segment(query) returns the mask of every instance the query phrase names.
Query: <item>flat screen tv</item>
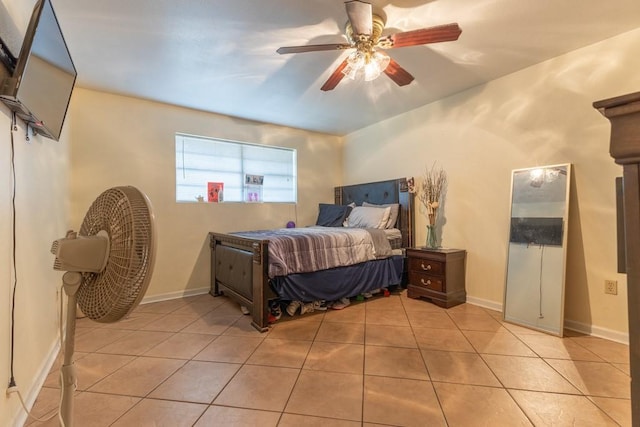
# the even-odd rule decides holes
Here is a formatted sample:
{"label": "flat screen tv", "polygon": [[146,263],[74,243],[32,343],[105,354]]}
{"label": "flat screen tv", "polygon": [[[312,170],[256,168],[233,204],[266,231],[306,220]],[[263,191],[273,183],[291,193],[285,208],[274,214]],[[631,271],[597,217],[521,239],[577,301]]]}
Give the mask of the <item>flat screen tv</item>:
{"label": "flat screen tv", "polygon": [[15,68],[0,84],[0,99],[36,133],[55,140],[59,139],[77,74],[53,8],[49,0],[38,0],[33,11]]}

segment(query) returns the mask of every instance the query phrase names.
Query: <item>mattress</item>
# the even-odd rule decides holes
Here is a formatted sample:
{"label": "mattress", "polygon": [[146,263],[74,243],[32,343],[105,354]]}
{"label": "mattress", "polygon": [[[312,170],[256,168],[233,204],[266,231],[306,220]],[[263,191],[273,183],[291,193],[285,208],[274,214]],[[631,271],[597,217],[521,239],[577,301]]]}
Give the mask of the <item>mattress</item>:
{"label": "mattress", "polygon": [[352,265],[373,260],[386,258],[394,255],[385,230],[337,227],[307,227],[303,228],[266,230],[230,233],[237,236],[268,241],[268,274],[270,278],[298,273],[305,273]]}

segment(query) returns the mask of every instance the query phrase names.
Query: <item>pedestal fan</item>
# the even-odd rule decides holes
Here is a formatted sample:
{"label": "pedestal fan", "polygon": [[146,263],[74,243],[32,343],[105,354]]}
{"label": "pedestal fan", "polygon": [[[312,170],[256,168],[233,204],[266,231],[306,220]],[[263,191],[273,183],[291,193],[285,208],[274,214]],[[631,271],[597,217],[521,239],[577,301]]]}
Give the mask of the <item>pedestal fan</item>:
{"label": "pedestal fan", "polygon": [[101,323],[111,323],[123,319],[138,305],[145,293],[151,277],[155,256],[154,218],[150,202],[144,194],[133,186],[110,188],[97,197],[87,212],[79,232],[69,231],[65,238],[54,241],[51,250],[56,257],[53,269],[65,271],[62,279],[64,291],[68,297],[64,349],[64,359],[61,371],[61,390],[62,394],[60,414],[63,424],[67,427],[73,426],[73,405],[76,376],[73,360],[76,313],[77,305],[88,318]]}

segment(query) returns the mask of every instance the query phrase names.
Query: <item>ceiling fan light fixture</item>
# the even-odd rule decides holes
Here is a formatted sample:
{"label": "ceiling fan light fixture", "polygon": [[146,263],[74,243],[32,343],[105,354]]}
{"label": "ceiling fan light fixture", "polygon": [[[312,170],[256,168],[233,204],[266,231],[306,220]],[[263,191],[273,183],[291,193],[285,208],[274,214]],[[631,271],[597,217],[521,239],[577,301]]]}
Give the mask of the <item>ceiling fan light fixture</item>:
{"label": "ceiling fan light fixture", "polygon": [[378,51],[374,51],[372,55],[370,55],[369,61],[365,63],[364,70],[364,80],[369,81],[373,80],[379,77],[382,72],[386,69],[390,61],[390,57],[385,53]]}
{"label": "ceiling fan light fixture", "polygon": [[336,67],[320,89],[324,91],[333,90],[345,76],[353,80],[361,78],[366,81],[375,80],[383,71],[397,86],[404,86],[409,84],[415,79],[411,74],[385,53],[377,50],[398,48],[457,40],[462,32],[458,24],[454,23],[432,27],[392,33],[382,37],[385,28],[386,16],[373,13],[373,4],[363,0],[347,0],[345,4],[348,20],[345,26],[345,33],[348,43],[337,43],[299,46],[279,47],[276,52],[282,54],[349,49],[356,50]]}
{"label": "ceiling fan light fixture", "polygon": [[347,59],[347,63],[346,67],[342,71],[342,73],[351,80],[355,80],[365,65],[366,58],[364,54],[360,51],[356,51],[349,55]]}
{"label": "ceiling fan light fixture", "polygon": [[365,81],[371,81],[376,79],[386,69],[390,62],[390,58],[386,53],[373,50],[370,52],[362,52],[361,50],[357,50],[347,57],[347,66],[341,71],[344,75],[352,80],[358,79],[361,75]]}

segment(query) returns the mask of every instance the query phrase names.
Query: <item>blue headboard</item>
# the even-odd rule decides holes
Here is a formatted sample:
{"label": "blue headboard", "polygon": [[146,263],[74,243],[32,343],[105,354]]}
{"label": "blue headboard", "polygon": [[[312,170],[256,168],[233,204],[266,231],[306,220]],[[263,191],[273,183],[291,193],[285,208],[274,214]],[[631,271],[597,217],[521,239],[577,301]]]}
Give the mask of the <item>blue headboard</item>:
{"label": "blue headboard", "polygon": [[383,204],[396,203],[400,204],[400,208],[396,227],[401,231],[403,240],[403,247],[413,247],[415,231],[413,218],[414,208],[414,195],[408,192],[407,178],[400,178],[392,180],[335,187],[335,203],[344,205],[354,203],[359,206],[364,202],[375,204]]}

